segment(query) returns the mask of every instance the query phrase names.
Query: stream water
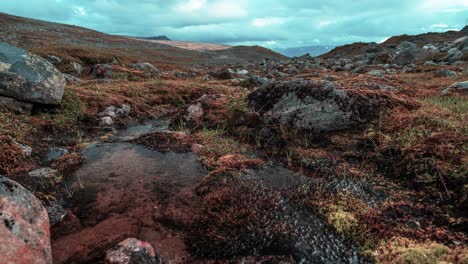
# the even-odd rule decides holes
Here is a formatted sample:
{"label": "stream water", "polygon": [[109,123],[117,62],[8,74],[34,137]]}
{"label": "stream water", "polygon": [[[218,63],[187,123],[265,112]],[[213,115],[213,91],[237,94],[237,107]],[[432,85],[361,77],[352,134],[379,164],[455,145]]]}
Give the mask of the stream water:
{"label": "stream water", "polygon": [[[152,121],[145,124],[120,131],[107,142],[98,142],[86,148],[83,153],[85,163],[76,171],[68,182],[66,188],[73,191],[73,196],[68,205],[68,213],[64,221],[52,229],[54,263],[101,263],[106,250],[121,241],[129,237],[134,237],[152,244],[161,255],[163,263],[185,263],[192,260],[185,243],[186,233],[201,209],[201,201],[194,190],[207,173],[194,153],[159,152],[127,141],[148,133],[167,130],[166,122]],[[292,219],[302,233],[300,241],[296,241],[290,250],[292,254],[305,261],[301,263],[360,263],[354,247],[327,229],[320,219],[314,216],[294,212],[290,215],[298,219]],[[272,188],[280,188],[295,183],[291,179],[298,175],[280,167],[261,170],[245,176],[250,179],[255,178],[264,182]]]}

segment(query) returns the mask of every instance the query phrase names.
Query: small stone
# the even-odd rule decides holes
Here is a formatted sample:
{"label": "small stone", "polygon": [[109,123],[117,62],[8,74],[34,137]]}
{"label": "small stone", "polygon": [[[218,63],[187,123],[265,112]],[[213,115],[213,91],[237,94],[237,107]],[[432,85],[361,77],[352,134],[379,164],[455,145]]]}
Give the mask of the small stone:
{"label": "small stone", "polygon": [[66,83],[73,84],[80,83],[81,81],[82,80],[72,75],[68,74],[66,74],[64,73],[63,75],[65,79],[68,82]]}
{"label": "small stone", "polygon": [[149,243],[141,241],[135,238],[128,238],[106,252],[105,263],[108,264],[131,264],[135,263],[142,264],[157,264],[161,262],[159,254],[155,253],[154,249]]}
{"label": "small stone", "polygon": [[370,71],[366,74],[379,77],[384,77],[385,73],[383,71],[379,70],[373,70],[371,71]]}
{"label": "small stone", "polygon": [[22,149],[24,156],[26,156],[27,157],[32,155],[32,148],[28,146],[18,143],[15,143]]}
{"label": "small stone", "polygon": [[124,116],[128,116],[131,112],[131,107],[129,105],[125,104],[124,103],[120,109],[117,109],[116,113],[119,115]]}
{"label": "small stone", "polygon": [[100,113],[99,112],[99,116],[103,117],[107,116],[113,118],[117,117],[116,116],[116,112],[120,109],[115,106],[110,106],[105,109],[105,110]]}
{"label": "small stone", "polygon": [[204,146],[200,144],[193,144],[191,147],[192,152],[196,154],[200,153],[204,148]]}
{"label": "small stone", "polygon": [[49,163],[67,154],[69,154],[69,152],[67,149],[56,147],[50,149],[49,150],[46,157],[44,161],[45,163]]}
{"label": "small stone", "polygon": [[246,75],[250,72],[244,69],[238,69],[236,72],[237,75]]}
{"label": "small stone", "polygon": [[112,126],[114,122],[113,121],[112,117],[108,116],[105,116],[101,118],[100,125],[103,126]]}
{"label": "small stone", "polygon": [[38,178],[52,178],[56,176],[58,172],[57,171],[57,170],[47,167],[43,168],[40,168],[32,171],[27,174],[31,177]]}
{"label": "small stone", "polygon": [[423,64],[426,66],[432,66],[439,65],[433,61],[427,61]]}

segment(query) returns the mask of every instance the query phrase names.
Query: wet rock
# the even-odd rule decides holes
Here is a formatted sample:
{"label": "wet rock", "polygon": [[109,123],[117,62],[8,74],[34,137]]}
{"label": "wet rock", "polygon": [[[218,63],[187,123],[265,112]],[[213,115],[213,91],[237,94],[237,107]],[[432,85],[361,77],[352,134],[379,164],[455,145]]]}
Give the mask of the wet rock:
{"label": "wet rock", "polygon": [[73,263],[88,263],[99,258],[103,259],[105,250],[110,248],[117,243],[129,237],[135,237],[137,234],[139,225],[137,220],[123,217],[113,217],[105,220],[93,226],[90,226],[77,232],[58,239],[54,241],[53,253],[54,263],[56,264]]}
{"label": "wet rock", "polygon": [[31,177],[44,179],[42,178],[52,178],[57,176],[57,170],[47,167],[43,167],[45,168],[39,168],[28,173],[28,175]]}
{"label": "wet rock", "polygon": [[60,104],[63,95],[66,82],[62,74],[48,61],[40,57],[0,41],[0,95],[11,97],[19,100],[33,103],[50,104]]}
{"label": "wet rock", "polygon": [[210,73],[214,78],[224,80],[226,80],[234,78],[234,71],[231,69],[229,68],[218,71]]}
{"label": "wet rock", "polygon": [[20,114],[30,114],[33,108],[33,104],[31,103],[20,101],[13,98],[9,97],[0,96],[0,106]]}
{"label": "wet rock", "polygon": [[67,154],[69,154],[69,152],[67,149],[56,147],[49,149],[49,152],[48,150],[45,160],[44,158],[44,162],[48,164],[49,163]]}
{"label": "wet rock", "polygon": [[17,183],[4,177],[0,176],[0,204],[1,208],[0,215],[0,263],[26,263],[37,264],[52,263],[52,259],[50,239],[49,221],[47,213],[41,203],[33,194]]}
{"label": "wet rock", "polygon": [[323,82],[304,80],[290,80],[292,81],[275,82],[269,85],[265,85],[248,95],[248,100],[251,105],[267,123],[287,125],[299,129],[303,129],[315,131],[328,131],[339,130],[351,127],[358,124],[367,122],[372,116],[370,109],[378,107],[385,102],[384,95],[377,98],[371,95],[351,93],[341,88],[330,82]]}
{"label": "wet rock", "polygon": [[161,262],[160,259],[159,254],[156,254],[153,248],[149,243],[141,241],[135,238],[128,238],[117,245],[111,249],[107,251],[105,259],[105,264],[157,264]]}

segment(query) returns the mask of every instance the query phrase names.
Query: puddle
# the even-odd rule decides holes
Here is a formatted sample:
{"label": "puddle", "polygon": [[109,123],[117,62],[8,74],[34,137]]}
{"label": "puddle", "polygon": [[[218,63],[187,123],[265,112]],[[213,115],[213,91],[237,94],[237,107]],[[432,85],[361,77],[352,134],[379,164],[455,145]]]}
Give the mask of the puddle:
{"label": "puddle", "polygon": [[[184,236],[179,227],[189,225],[197,211],[199,203],[193,189],[206,173],[195,155],[191,153],[162,153],[148,149],[142,146],[128,143],[108,143],[91,146],[84,151],[85,164],[75,173],[68,189],[80,190],[74,194],[71,206],[79,221],[79,228],[71,233],[57,237],[53,243],[54,263],[62,263],[91,261],[102,258],[100,248],[107,248],[119,242],[120,237],[117,233],[147,241],[160,251],[166,261],[181,261],[188,255],[185,251]],[[108,228],[115,229],[115,232],[105,232]]]}

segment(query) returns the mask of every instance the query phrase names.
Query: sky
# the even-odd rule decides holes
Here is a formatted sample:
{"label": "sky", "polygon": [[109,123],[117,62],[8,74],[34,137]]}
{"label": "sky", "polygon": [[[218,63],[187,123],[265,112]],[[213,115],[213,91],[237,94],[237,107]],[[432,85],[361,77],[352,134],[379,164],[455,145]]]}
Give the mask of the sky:
{"label": "sky", "polygon": [[359,41],[368,42],[381,42],[394,35],[447,31],[452,29],[459,30],[465,25],[468,18],[468,0],[91,0],[90,0],[0,0],[0,12],[50,21],[76,25],[112,34],[126,35],[143,37],[165,35],[174,40],[216,43],[235,45],[259,45],[271,48],[281,48],[320,45],[340,45]]}

